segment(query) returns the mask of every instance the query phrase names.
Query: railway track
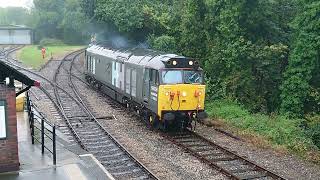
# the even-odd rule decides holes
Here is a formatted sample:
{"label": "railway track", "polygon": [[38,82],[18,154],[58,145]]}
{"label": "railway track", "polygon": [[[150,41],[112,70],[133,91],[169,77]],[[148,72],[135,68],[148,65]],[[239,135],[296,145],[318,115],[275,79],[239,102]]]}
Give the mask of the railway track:
{"label": "railway track", "polygon": [[24,47],[23,45],[13,45],[9,46],[4,46],[0,47],[0,59],[6,59],[10,53],[11,53],[20,49]]}
{"label": "railway track", "polygon": [[253,162],[248,160],[225,148],[205,138],[190,130],[185,130],[187,131],[177,133],[163,134],[164,137],[176,145],[180,147],[185,151],[191,154],[196,157],[203,162],[216,169],[228,177],[232,179],[238,180],[257,179],[261,179],[265,180],[270,179],[279,179],[283,180],[285,179],[276,174],[260,166]]}
{"label": "railway track", "polygon": [[[51,96],[52,100],[57,102],[56,105],[61,113],[64,117],[69,127],[79,143],[82,147],[96,156],[97,158],[116,179],[158,179],[140,163],[107,132],[96,119],[94,115],[86,105],[73,82],[73,78],[77,78],[80,82],[87,83],[72,73],[74,62],[79,54],[75,53],[66,57],[61,63],[56,74],[55,81],[51,83],[55,88],[55,99],[50,92],[43,89],[47,96]],[[272,172],[230,151],[225,148],[218,145],[191,131],[168,134],[162,134],[167,139],[187,152],[198,158],[198,159],[224,174],[231,179],[285,179]],[[117,103],[111,103],[119,108]],[[124,109],[121,105],[119,109]],[[74,69],[79,72],[77,68]]]}
{"label": "railway track", "polygon": [[[25,68],[12,61],[5,61],[9,64],[20,70],[28,73],[32,77],[40,78],[45,82],[46,86],[53,86],[49,88],[54,90],[47,90],[41,86],[40,90],[51,100],[65,120],[67,125],[71,131],[75,138],[82,148],[95,155],[95,156],[116,179],[159,179],[132,155],[110,134],[104,129],[86,105],[82,100],[72,80],[72,66],[73,62],[81,52],[73,52],[65,57],[63,61],[60,64],[54,78],[54,83],[47,78],[31,70]],[[66,63],[68,64],[70,73],[65,71],[63,67]]]}
{"label": "railway track", "polygon": [[[60,89],[55,88],[54,91],[57,103],[61,110],[61,112],[69,127],[79,143],[83,148],[94,155],[116,179],[159,179],[154,175],[125,149],[115,138],[104,129],[82,99],[75,85],[72,80],[73,79],[72,75],[73,63],[79,54],[80,53],[72,53],[64,58],[64,59],[60,64],[54,78],[54,82],[64,88],[69,94],[73,94],[74,99],[69,97]],[[74,101],[75,98],[77,102]]]}
{"label": "railway track", "polygon": [[[238,155],[234,152],[232,152],[223,147],[220,146],[190,130],[187,130],[184,132],[175,133],[171,134],[167,134],[161,133],[164,137],[176,145],[180,147],[194,156],[198,158],[198,159],[224,174],[228,177],[232,179],[284,179],[280,176],[260,166],[255,163],[244,158]],[[112,106],[113,108],[118,110],[125,111],[126,109],[118,103],[114,101],[108,97],[106,97],[108,100],[108,104]],[[242,140],[237,137],[227,132],[220,130],[214,129],[217,131],[225,135],[238,140]],[[85,81],[75,75],[72,75],[76,78],[89,86]]]}

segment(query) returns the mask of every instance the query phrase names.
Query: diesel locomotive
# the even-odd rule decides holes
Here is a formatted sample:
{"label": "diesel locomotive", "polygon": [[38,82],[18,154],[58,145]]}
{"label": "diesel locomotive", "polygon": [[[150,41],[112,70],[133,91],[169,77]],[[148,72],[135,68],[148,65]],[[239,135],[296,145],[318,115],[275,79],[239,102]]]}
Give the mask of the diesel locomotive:
{"label": "diesel locomotive", "polygon": [[85,76],[87,81],[117,101],[141,115],[149,127],[160,128],[166,130],[170,128],[174,128],[183,129],[191,126],[192,121],[204,119],[207,116],[204,110],[205,92],[205,88],[203,70],[201,69],[197,60],[173,54],[167,54],[162,52],[141,48],[126,48],[118,49],[110,48],[99,45],[92,45],[85,50]]}

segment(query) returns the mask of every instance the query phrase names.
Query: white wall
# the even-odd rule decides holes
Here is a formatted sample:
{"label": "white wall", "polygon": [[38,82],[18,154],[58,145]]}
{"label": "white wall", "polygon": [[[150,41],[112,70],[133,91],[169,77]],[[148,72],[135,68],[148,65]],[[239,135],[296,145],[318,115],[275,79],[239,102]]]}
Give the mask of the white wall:
{"label": "white wall", "polygon": [[31,44],[31,31],[29,30],[10,30],[0,29],[0,44]]}

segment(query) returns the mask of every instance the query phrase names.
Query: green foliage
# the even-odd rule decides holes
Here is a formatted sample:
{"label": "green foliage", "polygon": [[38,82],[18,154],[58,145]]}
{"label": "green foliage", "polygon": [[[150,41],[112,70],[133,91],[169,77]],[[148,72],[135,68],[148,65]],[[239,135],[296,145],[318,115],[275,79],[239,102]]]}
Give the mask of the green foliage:
{"label": "green foliage", "polygon": [[80,6],[80,2],[77,0],[67,0],[65,1],[64,10],[64,17],[61,23],[61,25],[63,28],[63,38],[65,43],[70,44],[75,44],[82,43],[85,39],[89,40],[89,35],[86,31],[89,25],[87,20],[86,17],[82,11]]}
{"label": "green foliage", "polygon": [[285,80],[282,85],[282,102],[281,106],[283,112],[293,116],[303,116],[305,112],[310,112],[310,110],[318,112],[320,107],[319,94],[320,81],[319,80],[320,42],[320,35],[319,31],[320,27],[320,1],[300,1],[304,2],[298,16],[296,16],[294,23],[295,33],[296,31],[293,45],[293,49],[290,55],[288,67],[285,74]]}
{"label": "green foliage", "polygon": [[130,1],[124,0],[98,0],[97,3],[96,15],[98,19],[98,20],[103,21],[109,24],[116,26],[120,32],[123,32],[128,33],[133,36],[136,37],[135,33],[138,33],[139,30],[143,30],[144,24],[143,25],[144,18],[142,8],[143,10],[143,0],[134,0]]}
{"label": "green foliage", "polygon": [[163,36],[157,37],[156,38],[152,37],[149,38],[149,41],[153,48],[157,50],[168,52],[174,52],[176,48],[176,42],[174,38],[170,36],[164,35]]}
{"label": "green foliage", "polygon": [[207,4],[209,12],[205,19],[209,29],[207,30],[209,37],[207,60],[205,66],[208,78],[215,88],[210,90],[209,93],[218,98],[230,97],[244,104],[252,110],[256,111],[271,112],[277,109],[279,105],[279,87],[281,83],[283,70],[285,66],[288,52],[288,46],[282,43],[278,43],[279,39],[273,37],[281,37],[281,32],[285,31],[270,22],[276,23],[275,17],[271,16],[272,3],[264,1],[245,1],[245,0],[234,2],[230,0],[225,1],[211,1]]}
{"label": "green foliage", "polygon": [[65,45],[63,41],[58,39],[45,38],[43,39],[39,42],[39,44],[41,47],[50,46],[61,46]]}
{"label": "green foliage", "polygon": [[206,11],[206,7],[203,0],[187,0],[185,3],[184,9],[183,10],[184,12],[182,16],[182,21],[180,27],[181,34],[179,35],[181,36],[180,43],[180,48],[183,54],[197,58],[201,58],[205,57],[206,51],[206,38],[205,34],[203,20],[204,22]]}
{"label": "green foliage", "polygon": [[31,20],[31,15],[27,8],[20,7],[9,7],[5,8],[0,8],[0,25],[29,25]]}
{"label": "green foliage", "polygon": [[105,24],[112,29],[115,29],[131,40],[140,41],[148,40],[152,48],[164,51],[181,53],[184,55],[201,59],[201,64],[205,70],[208,90],[208,96],[214,99],[230,98],[242,104],[252,112],[270,113],[279,111],[302,115],[309,111],[320,112],[320,90],[319,35],[319,2],[304,0],[237,0],[188,0],[184,1],[158,0],[97,0],[95,4],[85,0],[81,0],[82,7],[88,7],[85,11],[88,17]]}
{"label": "green foliage", "polygon": [[314,116],[308,115],[307,117],[307,121],[306,128],[308,136],[312,138],[313,141],[318,148],[320,148],[320,115],[312,115]]}
{"label": "green foliage", "polygon": [[87,31],[88,21],[83,12],[80,5],[80,0],[34,0],[34,9],[32,9],[33,19],[33,26],[35,30],[36,39],[34,40],[38,41],[44,38],[49,38],[62,39],[65,43],[69,44],[82,43],[89,39]]}
{"label": "green foliage", "polygon": [[217,119],[221,119],[231,126],[236,127],[246,132],[260,135],[267,138],[272,144],[285,146],[289,149],[295,152],[304,154],[308,151],[316,148],[312,140],[306,131],[300,127],[302,120],[298,119],[290,119],[283,116],[269,116],[261,114],[252,114],[248,111],[242,106],[238,104],[231,101],[226,100],[224,101],[214,101],[206,104],[207,109],[209,116]]}
{"label": "green foliage", "polygon": [[34,5],[33,14],[35,23],[34,27],[36,34],[36,41],[46,37],[49,38],[55,38],[62,39],[63,35],[62,30],[59,26],[61,21],[63,17],[63,12],[64,0],[35,0],[33,1]]}

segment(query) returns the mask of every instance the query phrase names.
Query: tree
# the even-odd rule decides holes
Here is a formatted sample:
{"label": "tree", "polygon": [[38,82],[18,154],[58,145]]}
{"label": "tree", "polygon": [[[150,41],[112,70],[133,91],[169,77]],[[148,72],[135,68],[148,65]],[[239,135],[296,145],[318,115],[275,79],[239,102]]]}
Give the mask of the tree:
{"label": "tree", "polygon": [[242,103],[254,111],[260,111],[271,112],[277,109],[279,105],[279,89],[282,79],[282,73],[285,66],[288,50],[288,46],[284,44],[280,43],[281,33],[283,30],[279,28],[276,17],[273,14],[273,7],[270,1],[258,0],[242,0],[238,1],[230,0],[222,0],[218,1],[211,1],[207,3],[208,11],[205,22],[208,34],[208,54],[205,67],[211,86],[209,91],[214,97],[223,98],[229,97]]}
{"label": "tree", "polygon": [[82,11],[81,9],[80,2],[77,0],[66,0],[64,7],[64,15],[63,19],[61,23],[61,27],[63,28],[63,38],[65,43],[81,43],[85,39],[89,40],[87,31],[88,27],[88,20],[87,20],[85,15]]}
{"label": "tree", "polygon": [[319,78],[320,62],[320,35],[319,31],[320,27],[320,1],[301,0],[300,3],[301,10],[294,20],[294,26],[295,32],[293,44],[293,50],[290,55],[288,68],[285,73],[285,80],[282,85],[282,91],[281,95],[282,101],[281,107],[283,112],[288,114],[291,116],[303,116],[305,112],[315,111],[316,112],[320,112],[320,98],[319,94],[320,82]]}
{"label": "tree", "polygon": [[3,25],[7,25],[11,24],[16,25],[29,25],[30,21],[31,14],[30,13],[28,10],[28,9],[21,7],[9,7],[5,8],[0,8],[0,24]]}
{"label": "tree", "polygon": [[197,58],[201,58],[205,57],[206,51],[206,35],[204,27],[204,22],[206,11],[206,7],[203,0],[187,0],[185,3],[184,12],[182,16],[182,21],[180,26],[181,32],[180,47],[182,53],[188,56],[191,56]]}
{"label": "tree", "polygon": [[45,37],[52,38],[57,38],[62,39],[63,37],[63,30],[62,30],[60,25],[63,18],[63,11],[65,0],[34,0],[34,7],[33,12],[35,23],[36,39],[37,40],[39,40]]}

